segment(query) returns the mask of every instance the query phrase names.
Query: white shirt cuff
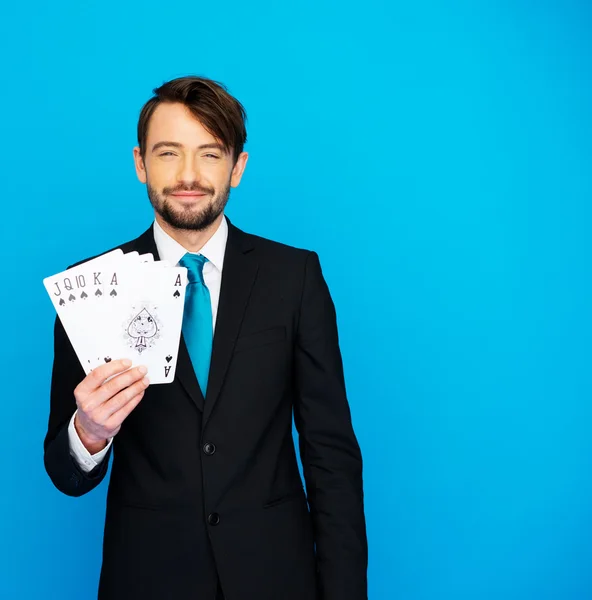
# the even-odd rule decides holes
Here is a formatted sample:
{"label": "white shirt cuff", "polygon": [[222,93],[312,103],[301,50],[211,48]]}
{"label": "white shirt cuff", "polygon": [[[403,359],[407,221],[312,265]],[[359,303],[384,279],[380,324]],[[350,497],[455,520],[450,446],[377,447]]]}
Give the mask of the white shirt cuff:
{"label": "white shirt cuff", "polygon": [[82,470],[88,473],[99,464],[107,453],[112,442],[113,438],[108,438],[108,443],[106,447],[97,453],[91,455],[81,441],[74,425],[74,422],[77,411],[75,411],[70,421],[68,428],[68,435],[69,439],[70,453],[76,460],[76,461]]}

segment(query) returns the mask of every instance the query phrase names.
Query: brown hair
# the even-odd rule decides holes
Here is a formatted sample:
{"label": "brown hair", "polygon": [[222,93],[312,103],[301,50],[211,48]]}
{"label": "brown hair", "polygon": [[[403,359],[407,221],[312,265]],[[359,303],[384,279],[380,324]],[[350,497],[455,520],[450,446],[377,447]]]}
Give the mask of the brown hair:
{"label": "brown hair", "polygon": [[140,112],[137,130],[138,141],[141,157],[145,159],[146,147],[146,139],[150,118],[159,104],[166,102],[184,104],[200,122],[224,147],[227,152],[233,151],[233,158],[235,163],[243,149],[247,136],[245,124],[246,120],[246,112],[242,104],[235,98],[229,94],[225,85],[207,78],[195,76],[187,76],[174,79],[153,90],[154,96],[145,103]]}

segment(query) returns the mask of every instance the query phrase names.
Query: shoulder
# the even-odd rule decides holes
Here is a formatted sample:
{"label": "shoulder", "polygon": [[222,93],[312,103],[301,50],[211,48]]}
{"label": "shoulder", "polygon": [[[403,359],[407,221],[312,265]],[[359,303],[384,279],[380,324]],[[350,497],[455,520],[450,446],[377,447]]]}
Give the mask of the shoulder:
{"label": "shoulder", "polygon": [[270,238],[255,234],[246,232],[231,224],[231,233],[242,247],[246,251],[255,250],[258,260],[266,263],[279,265],[300,264],[305,263],[309,256],[316,253],[310,249],[281,242]]}
{"label": "shoulder", "polygon": [[291,289],[298,296],[302,295],[302,290],[309,286],[315,288],[319,285],[324,286],[324,278],[319,256],[315,250],[281,242],[259,235],[241,232],[237,236],[244,250],[258,262],[260,271],[268,282],[272,282],[286,293]]}
{"label": "shoulder", "polygon": [[300,261],[306,258],[311,252],[311,250],[301,247],[291,245],[268,238],[256,235],[251,235],[253,242],[259,249],[262,254],[273,260],[281,261],[292,260]]}

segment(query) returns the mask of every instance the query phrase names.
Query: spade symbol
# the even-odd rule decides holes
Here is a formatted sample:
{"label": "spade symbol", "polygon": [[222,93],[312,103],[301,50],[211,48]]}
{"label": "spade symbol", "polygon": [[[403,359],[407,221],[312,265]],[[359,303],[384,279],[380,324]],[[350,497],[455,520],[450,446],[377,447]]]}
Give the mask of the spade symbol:
{"label": "spade symbol", "polygon": [[89,296],[86,294],[87,293],[83,291],[80,297],[82,298],[80,299],[85,299]]}
{"label": "spade symbol", "polygon": [[95,293],[95,297],[96,295],[97,297],[102,295],[102,293],[100,289],[97,289]]}
{"label": "spade symbol", "polygon": [[170,355],[169,355],[165,357],[167,362],[170,362],[172,360],[172,356]]}
{"label": "spade symbol", "polygon": [[180,293],[179,290],[176,290],[173,295],[173,296],[177,298],[180,297]]}
{"label": "spade symbol", "polygon": [[65,305],[65,301],[62,297],[59,302],[60,307],[61,306],[64,306]]}
{"label": "spade symbol", "polygon": [[108,356],[104,358],[104,361],[107,363],[111,362],[112,359]]}
{"label": "spade symbol", "polygon": [[117,293],[115,289],[113,289],[110,294],[111,297],[113,297],[117,296]]}
{"label": "spade symbol", "polygon": [[72,294],[70,294],[69,298],[68,298],[71,302],[75,300],[76,299],[74,295]]}
{"label": "spade symbol", "polygon": [[154,337],[158,331],[158,326],[153,316],[144,308],[133,318],[128,327],[127,332],[130,337],[136,339],[135,349],[137,349],[140,354],[147,348],[147,340]]}

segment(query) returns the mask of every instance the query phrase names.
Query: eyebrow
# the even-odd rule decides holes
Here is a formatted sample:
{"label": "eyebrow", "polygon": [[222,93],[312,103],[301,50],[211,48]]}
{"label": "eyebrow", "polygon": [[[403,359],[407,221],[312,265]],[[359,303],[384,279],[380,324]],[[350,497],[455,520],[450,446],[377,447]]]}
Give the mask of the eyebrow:
{"label": "eyebrow", "polygon": [[[179,148],[183,148],[183,144],[177,142],[167,141],[162,141],[153,145],[152,152],[154,152],[159,148],[165,146],[169,146]],[[225,152],[224,147],[218,143],[213,142],[200,145],[196,148],[199,150],[204,149],[217,149],[223,153]]]}

